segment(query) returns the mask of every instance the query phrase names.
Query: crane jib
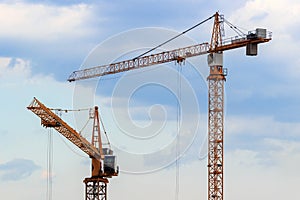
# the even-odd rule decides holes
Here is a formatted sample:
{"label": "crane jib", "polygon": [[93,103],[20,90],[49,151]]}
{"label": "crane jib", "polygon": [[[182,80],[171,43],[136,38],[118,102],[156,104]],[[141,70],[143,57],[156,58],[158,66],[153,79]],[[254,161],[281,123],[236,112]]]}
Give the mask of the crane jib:
{"label": "crane jib", "polygon": [[35,97],[32,102],[27,108],[37,115],[37,116],[41,118],[41,125],[47,128],[53,128],[78,147],[84,152],[90,156],[91,157],[96,159],[100,161],[101,157],[101,155],[99,151],[89,142],[72,128],[58,116],[38,100]]}
{"label": "crane jib", "polygon": [[159,53],[128,60],[123,61],[106,65],[98,66],[86,69],[75,71],[72,73],[68,79],[71,83],[73,81],[85,79],[112,74],[141,68],[145,67],[173,61],[179,62],[183,59],[208,53],[209,49],[209,43],[203,43],[173,50]]}

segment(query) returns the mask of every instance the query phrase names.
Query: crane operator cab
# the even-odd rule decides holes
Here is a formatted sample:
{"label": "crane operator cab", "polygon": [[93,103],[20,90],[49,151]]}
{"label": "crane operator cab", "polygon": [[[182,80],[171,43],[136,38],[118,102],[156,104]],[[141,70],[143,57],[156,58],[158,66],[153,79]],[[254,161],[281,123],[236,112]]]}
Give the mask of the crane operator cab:
{"label": "crane operator cab", "polygon": [[103,162],[104,166],[103,171],[104,169],[104,174],[108,176],[117,176],[119,172],[119,168],[116,164],[116,157],[117,156],[113,155],[113,151],[109,148],[103,148],[104,157],[104,161]]}

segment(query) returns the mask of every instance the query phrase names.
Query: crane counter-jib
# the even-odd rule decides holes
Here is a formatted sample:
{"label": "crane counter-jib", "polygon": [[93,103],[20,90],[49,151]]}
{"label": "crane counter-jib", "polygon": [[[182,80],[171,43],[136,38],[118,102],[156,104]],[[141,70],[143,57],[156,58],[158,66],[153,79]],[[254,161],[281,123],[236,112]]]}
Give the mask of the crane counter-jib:
{"label": "crane counter-jib", "polygon": [[90,143],[59,117],[43,104],[38,100],[35,97],[32,102],[27,108],[37,115],[40,119],[41,117],[41,122],[42,126],[46,127],[53,128],[78,147],[84,152],[89,155],[89,156],[98,160],[102,159],[101,156],[100,152]]}

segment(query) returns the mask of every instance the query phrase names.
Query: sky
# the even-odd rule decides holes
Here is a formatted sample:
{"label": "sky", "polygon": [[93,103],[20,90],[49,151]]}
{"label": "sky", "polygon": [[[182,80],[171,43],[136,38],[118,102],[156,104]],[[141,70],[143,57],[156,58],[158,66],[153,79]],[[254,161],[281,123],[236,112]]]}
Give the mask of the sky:
{"label": "sky", "polygon": [[[230,22],[243,30],[254,30],[262,27],[272,32],[272,41],[258,46],[258,56],[246,57],[244,48],[224,52],[224,67],[229,69],[225,84],[225,124],[224,199],[293,199],[300,179],[296,172],[300,162],[300,104],[300,87],[298,83],[300,76],[300,60],[297,54],[300,43],[298,35],[300,22],[299,16],[300,4],[298,0],[246,0],[226,2],[217,0],[207,1],[200,0],[172,1],[79,1],[75,0],[61,1],[16,0],[12,1],[0,1],[0,89],[1,93],[0,160],[0,198],[14,200],[22,198],[34,200],[47,199],[47,157],[48,135],[52,132],[40,126],[40,119],[26,108],[35,96],[49,108],[76,109],[91,108],[98,104],[103,122],[120,168],[120,175],[111,179],[108,188],[108,199],[112,200],[127,197],[131,199],[177,199],[207,199],[207,93],[207,82],[208,68],[205,55],[188,59],[182,66],[170,63],[94,79],[69,83],[66,78],[75,70],[132,58],[182,32],[219,11]],[[53,130],[53,153],[52,200],[72,199],[77,200],[84,199],[84,178],[90,176],[90,158]],[[156,52],[164,51],[210,41],[213,21],[209,21],[175,40],[159,48]],[[85,137],[90,140],[91,124],[88,111],[59,113],[62,118]],[[225,38],[236,35],[225,25]]]}

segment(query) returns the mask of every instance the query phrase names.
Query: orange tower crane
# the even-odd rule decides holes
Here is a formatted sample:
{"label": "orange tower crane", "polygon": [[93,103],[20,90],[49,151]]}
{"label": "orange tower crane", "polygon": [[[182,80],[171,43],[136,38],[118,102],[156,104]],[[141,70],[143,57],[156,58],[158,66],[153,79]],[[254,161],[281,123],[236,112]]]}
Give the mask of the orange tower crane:
{"label": "orange tower crane", "polygon": [[226,79],[227,69],[223,68],[223,51],[244,47],[246,47],[246,55],[251,56],[256,56],[257,54],[258,44],[269,42],[271,39],[271,32],[267,32],[267,29],[258,28],[254,31],[250,31],[246,34],[238,34],[237,36],[224,40],[222,36],[223,34],[223,29],[224,17],[217,12],[205,21],[214,17],[214,23],[212,33],[211,41],[209,44],[208,42],[154,54],[144,56],[140,56],[136,58],[105,65],[97,66],[90,68],[74,71],[68,79],[69,82],[96,77],[123,72],[169,62],[174,61],[178,63],[182,62],[187,58],[201,55],[208,54],[207,62],[210,68],[210,72],[207,78],[208,82],[208,166],[208,200],[223,200],[223,171],[224,151],[223,147],[224,129],[224,82]]}
{"label": "orange tower crane", "polygon": [[53,128],[71,142],[79,148],[84,152],[90,157],[92,161],[91,171],[91,177],[84,179],[86,194],[86,200],[106,200],[107,196],[107,188],[108,178],[111,178],[113,176],[118,176],[118,167],[116,167],[115,156],[113,155],[113,151],[109,148],[102,148],[102,143],[101,138],[98,107],[96,106],[94,109],[92,117],[94,120],[93,125],[92,140],[92,144],[88,141],[65,122],[58,116],[54,113],[37,99],[34,98],[31,104],[27,108],[37,115],[41,120],[41,125],[46,128]]}
{"label": "orange tower crane", "polygon": [[204,43],[150,55],[142,56],[132,59],[105,65],[98,66],[73,72],[68,79],[69,82],[85,79],[132,70],[168,62],[175,61],[179,63],[183,62],[186,58],[207,54],[208,54],[208,64],[210,68],[210,73],[207,79],[208,81],[208,166],[208,200],[223,200],[223,171],[224,151],[223,147],[224,129],[224,81],[226,80],[227,70],[223,68],[223,51],[244,47],[246,47],[246,55],[251,56],[256,56],[258,44],[269,42],[271,39],[271,33],[266,30],[267,29],[258,28],[254,31],[250,31],[246,34],[238,34],[237,36],[224,40],[222,36],[224,19],[218,12],[208,19],[214,18],[214,23],[210,45],[209,43]]}

